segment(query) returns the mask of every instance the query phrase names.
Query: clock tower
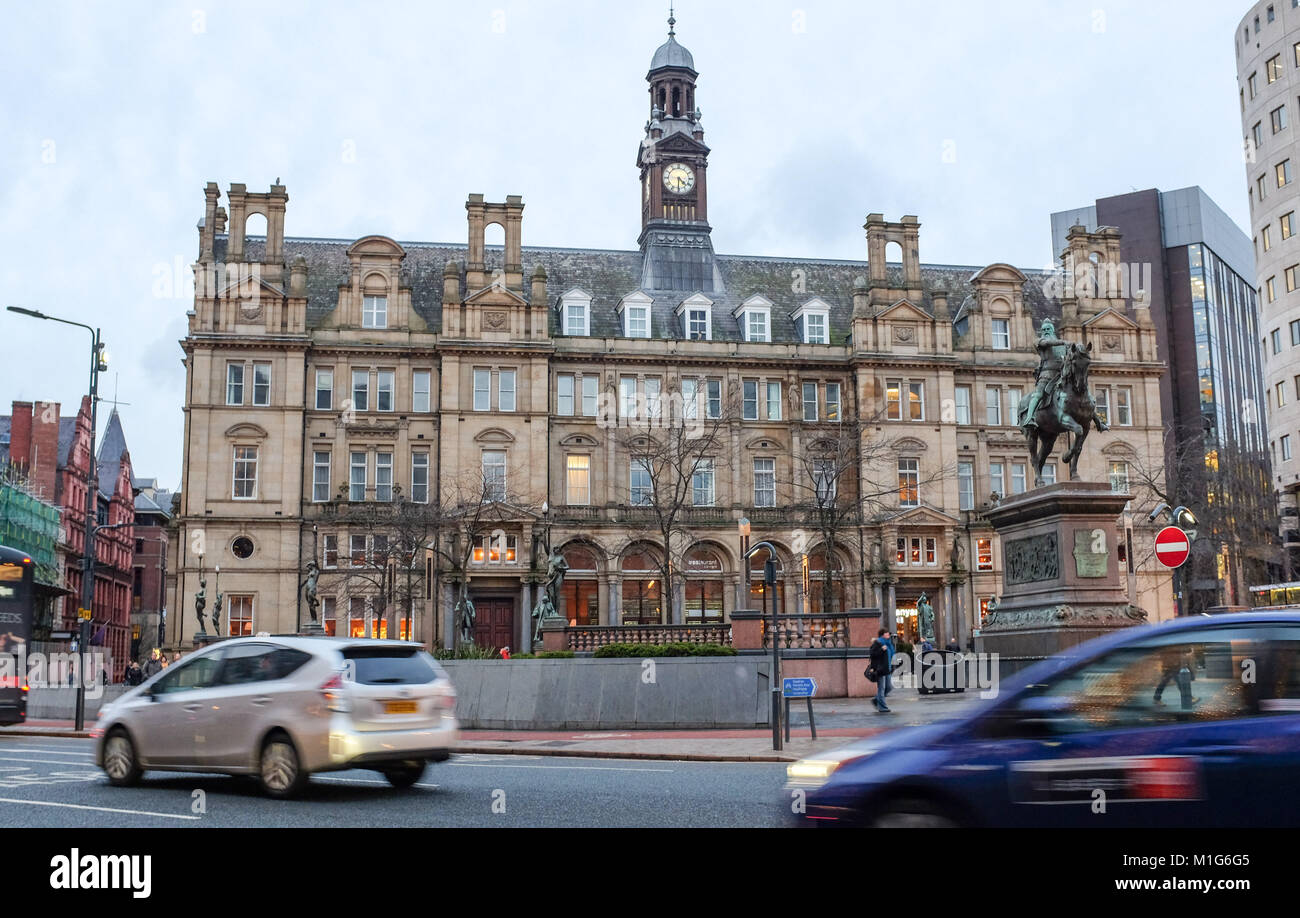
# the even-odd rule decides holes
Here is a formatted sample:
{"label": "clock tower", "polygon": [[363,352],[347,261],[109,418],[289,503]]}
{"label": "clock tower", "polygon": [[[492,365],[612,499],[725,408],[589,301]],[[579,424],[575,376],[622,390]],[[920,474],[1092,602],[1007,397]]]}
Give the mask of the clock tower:
{"label": "clock tower", "polygon": [[670,12],[668,40],[655,51],[646,79],[649,83],[650,117],[636,158],[641,180],[641,233],[638,241],[643,255],[642,288],[691,292],[721,292],[721,281],[715,269],[707,212],[707,147],[703,141],[704,132],[695,96],[697,75],[691,53],[675,40],[675,20]]}

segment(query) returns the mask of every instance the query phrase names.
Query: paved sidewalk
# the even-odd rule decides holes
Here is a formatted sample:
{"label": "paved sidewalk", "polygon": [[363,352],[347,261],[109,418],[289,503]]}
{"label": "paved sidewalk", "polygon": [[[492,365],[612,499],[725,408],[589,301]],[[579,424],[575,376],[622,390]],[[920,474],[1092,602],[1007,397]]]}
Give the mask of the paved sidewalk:
{"label": "paved sidewalk", "polygon": [[[870,698],[814,699],[818,739],[811,740],[805,704],[795,702],[791,707],[791,739],[780,752],[773,750],[770,729],[557,731],[517,731],[463,730],[457,752],[465,754],[512,754],[637,759],[776,762],[791,761],[890,729],[926,724],[957,715],[980,703],[978,693],[920,696],[914,689],[896,688],[889,700],[892,714],[877,713]],[[72,722],[35,720],[22,726],[0,727],[0,735],[87,737],[90,731],[74,732]]]}

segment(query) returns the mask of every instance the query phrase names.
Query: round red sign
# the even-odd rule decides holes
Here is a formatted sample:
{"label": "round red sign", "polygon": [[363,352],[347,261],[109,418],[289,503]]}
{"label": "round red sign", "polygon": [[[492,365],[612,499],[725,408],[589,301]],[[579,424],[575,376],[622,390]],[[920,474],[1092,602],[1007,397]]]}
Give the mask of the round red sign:
{"label": "round red sign", "polygon": [[1155,540],[1155,551],[1157,560],[1164,566],[1170,568],[1178,568],[1186,562],[1190,553],[1190,540],[1186,534],[1181,528],[1174,526],[1166,526],[1157,533]]}

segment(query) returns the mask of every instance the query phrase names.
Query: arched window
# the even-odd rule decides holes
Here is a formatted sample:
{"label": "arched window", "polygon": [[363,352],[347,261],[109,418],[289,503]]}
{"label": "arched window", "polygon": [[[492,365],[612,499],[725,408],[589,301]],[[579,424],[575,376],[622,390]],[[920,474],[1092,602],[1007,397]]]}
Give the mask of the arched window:
{"label": "arched window", "polygon": [[600,624],[599,592],[597,579],[598,561],[595,554],[587,547],[575,544],[564,548],[563,555],[568,566],[560,592],[561,613],[569,622],[570,626],[594,626]]}
{"label": "arched window", "polygon": [[623,576],[621,620],[624,625],[649,624],[662,624],[663,610],[661,598],[662,594],[661,576],[657,558],[646,550],[632,550],[624,556],[621,567]]}
{"label": "arched window", "polygon": [[[824,547],[819,547],[808,555],[808,610],[815,614],[830,614],[843,612],[846,608],[845,587],[841,562],[834,552],[827,553]],[[829,608],[826,583],[830,583],[829,592]]]}
{"label": "arched window", "polygon": [[775,573],[775,583],[771,595],[764,598],[767,591],[765,580],[765,564],[769,557],[765,550],[756,553],[749,559],[750,569],[750,608],[771,612],[775,602],[775,608],[779,614],[785,612],[785,572],[779,557],[772,556],[776,566]]}
{"label": "arched window", "polygon": [[720,623],[723,619],[723,599],[724,591],[722,562],[715,552],[703,546],[697,546],[686,555],[684,572],[685,588],[684,614],[686,623]]}

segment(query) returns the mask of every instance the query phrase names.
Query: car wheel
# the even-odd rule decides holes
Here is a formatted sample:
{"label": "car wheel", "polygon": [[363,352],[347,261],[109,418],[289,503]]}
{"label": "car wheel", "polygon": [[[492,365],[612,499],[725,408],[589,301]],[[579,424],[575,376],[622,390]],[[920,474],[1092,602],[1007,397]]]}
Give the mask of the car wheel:
{"label": "car wheel", "polygon": [[959,826],[958,821],[940,805],[924,799],[901,799],[887,802],[869,818],[871,828],[955,828]]}
{"label": "car wheel", "polygon": [[290,738],[282,732],[269,737],[263,746],[259,766],[259,779],[264,792],[273,798],[285,799],[296,795],[305,786],[308,776],[303,770],[296,750]]}
{"label": "car wheel", "polygon": [[125,731],[120,729],[113,732],[106,740],[103,763],[103,768],[113,786],[124,787],[136,784],[142,773],[133,742]]}
{"label": "car wheel", "polygon": [[404,762],[397,766],[386,768],[382,771],[385,777],[395,788],[406,789],[417,783],[424,774],[427,764],[423,761],[414,761],[412,762]]}

